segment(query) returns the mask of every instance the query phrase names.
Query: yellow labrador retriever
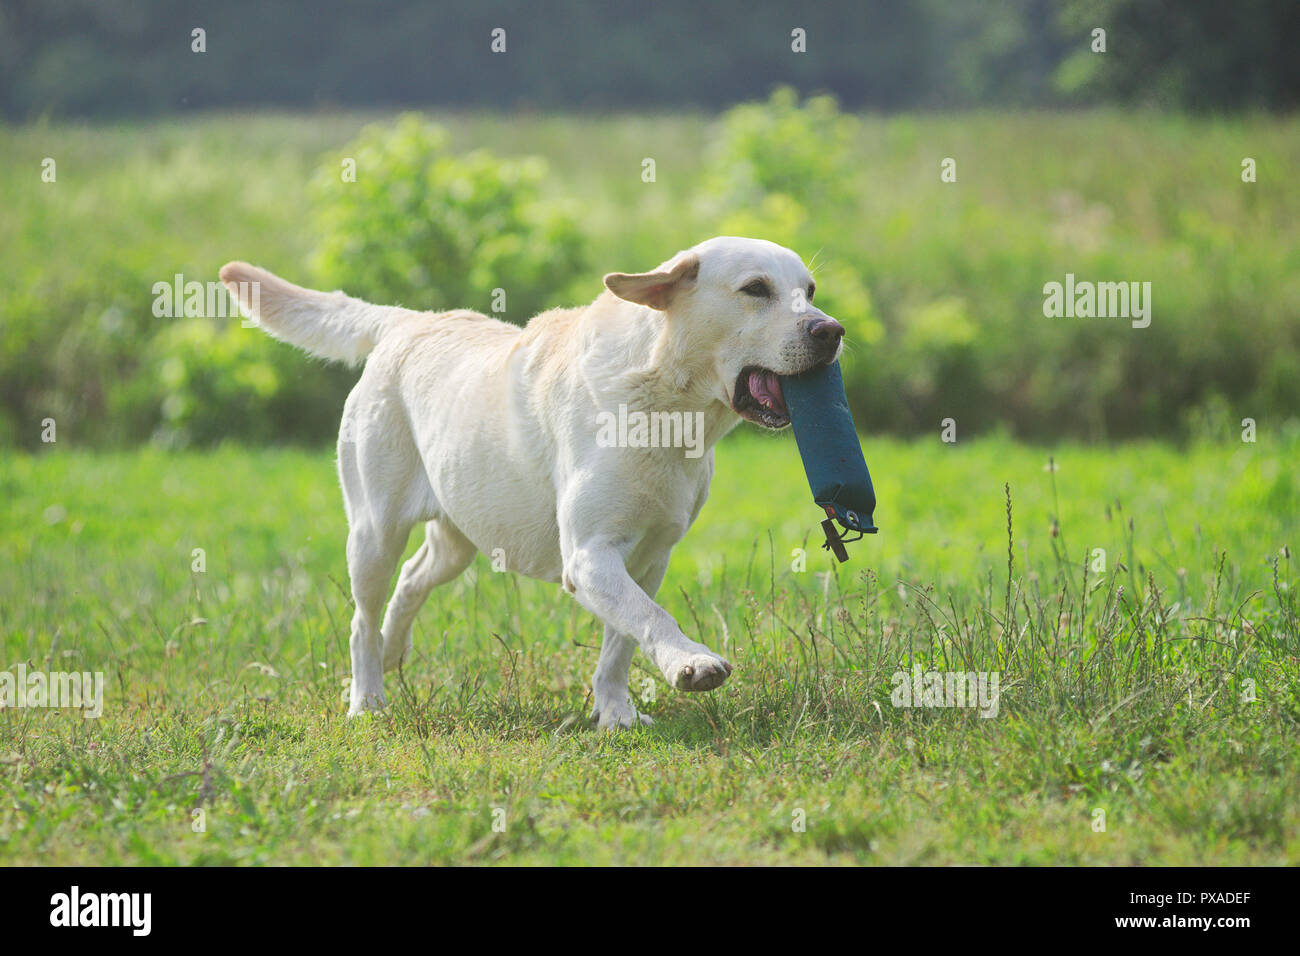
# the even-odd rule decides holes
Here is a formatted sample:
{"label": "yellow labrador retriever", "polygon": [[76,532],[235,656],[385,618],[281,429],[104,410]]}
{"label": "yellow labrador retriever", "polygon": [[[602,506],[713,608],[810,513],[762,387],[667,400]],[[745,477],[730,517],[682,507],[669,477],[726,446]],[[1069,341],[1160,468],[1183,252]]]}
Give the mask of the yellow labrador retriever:
{"label": "yellow labrador retriever", "polygon": [[[430,313],[369,304],[342,294],[307,290],[240,261],[222,267],[220,277],[267,333],[322,358],[367,364],[344,409],[337,455],[349,529],[346,551],[355,606],[351,635],[351,715],[384,705],[383,674],[410,653],[412,620],[431,589],[454,578],[482,551],[508,570],[560,584],[606,625],[593,683],[594,716],[603,728],[651,722],[636,710],[627,691],[630,658],[639,645],[676,690],[705,691],[721,686],[733,669],[725,659],[687,635],[655,599],[673,548],[700,513],[713,472],[713,445],[743,418],[774,430],[790,423],[778,376],[796,374],[838,358],[843,326],[813,306],[814,280],[797,254],[767,241],[720,236],[679,253],[651,272],[606,274],[604,292],[589,306],[548,311],[521,328],[469,311]],[[425,542],[404,566],[385,614],[384,598],[412,527],[425,524]]]}

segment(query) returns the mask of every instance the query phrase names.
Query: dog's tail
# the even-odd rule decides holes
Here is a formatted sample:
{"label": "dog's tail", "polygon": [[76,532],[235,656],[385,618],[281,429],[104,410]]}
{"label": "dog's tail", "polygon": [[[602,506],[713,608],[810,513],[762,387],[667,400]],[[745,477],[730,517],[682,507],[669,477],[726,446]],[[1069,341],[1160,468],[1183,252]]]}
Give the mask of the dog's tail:
{"label": "dog's tail", "polygon": [[265,270],[237,261],[228,263],[219,270],[221,280],[247,313],[270,335],[322,358],[357,365],[370,353],[388,328],[400,318],[418,314],[406,309],[373,305],[338,292],[326,293],[299,287]]}

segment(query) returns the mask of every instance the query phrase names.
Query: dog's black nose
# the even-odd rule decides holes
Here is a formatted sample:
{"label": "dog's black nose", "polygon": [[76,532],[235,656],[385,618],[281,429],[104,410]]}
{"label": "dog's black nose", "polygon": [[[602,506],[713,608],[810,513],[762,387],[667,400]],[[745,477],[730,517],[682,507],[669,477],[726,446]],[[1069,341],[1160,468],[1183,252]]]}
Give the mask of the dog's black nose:
{"label": "dog's black nose", "polygon": [[846,329],[837,321],[828,317],[811,319],[807,327],[807,333],[814,338],[831,343],[837,343],[839,339],[843,337]]}

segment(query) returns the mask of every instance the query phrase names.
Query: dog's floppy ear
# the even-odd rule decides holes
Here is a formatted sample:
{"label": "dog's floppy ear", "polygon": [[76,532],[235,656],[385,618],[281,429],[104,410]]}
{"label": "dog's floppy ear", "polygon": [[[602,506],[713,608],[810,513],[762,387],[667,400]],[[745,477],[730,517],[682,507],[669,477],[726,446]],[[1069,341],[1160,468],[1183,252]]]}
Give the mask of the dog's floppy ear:
{"label": "dog's floppy ear", "polygon": [[619,298],[661,311],[666,310],[676,295],[693,284],[699,273],[700,261],[697,254],[690,253],[679,258],[668,267],[653,272],[636,274],[610,273],[604,277],[604,285]]}

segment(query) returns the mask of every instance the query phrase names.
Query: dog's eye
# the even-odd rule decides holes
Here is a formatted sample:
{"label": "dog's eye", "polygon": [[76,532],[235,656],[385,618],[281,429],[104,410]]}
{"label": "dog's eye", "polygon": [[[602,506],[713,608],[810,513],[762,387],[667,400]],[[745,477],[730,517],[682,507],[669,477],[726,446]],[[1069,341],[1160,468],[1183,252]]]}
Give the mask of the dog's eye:
{"label": "dog's eye", "polygon": [[771,294],[770,289],[766,282],[759,280],[754,280],[741,288],[741,292],[747,295],[759,298],[770,298]]}
{"label": "dog's eye", "polygon": [[816,288],[815,284],[810,284],[807,290],[807,298],[810,302],[812,300],[815,293]]}

